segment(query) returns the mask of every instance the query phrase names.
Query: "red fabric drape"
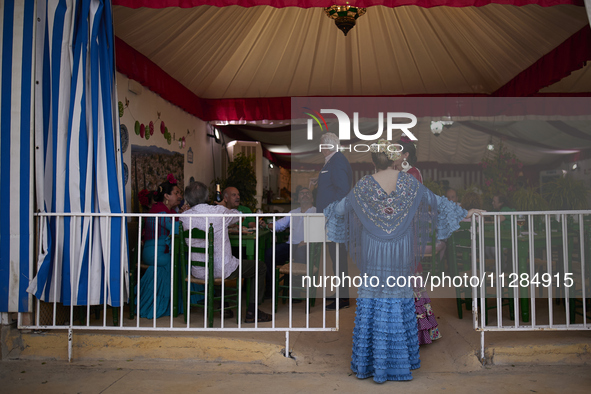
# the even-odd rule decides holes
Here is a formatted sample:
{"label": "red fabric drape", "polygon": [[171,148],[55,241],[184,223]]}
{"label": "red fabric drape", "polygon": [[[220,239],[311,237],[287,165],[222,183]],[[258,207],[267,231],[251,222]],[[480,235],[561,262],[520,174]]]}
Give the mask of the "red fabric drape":
{"label": "red fabric drape", "polygon": [[200,98],[146,57],[117,37],[115,38],[116,66],[117,70],[129,78],[137,81],[166,100],[178,106],[187,112],[205,121],[220,120],[259,120],[263,119],[276,120],[291,119],[291,102],[289,97],[275,98],[212,99],[204,99]]}
{"label": "red fabric drape", "polygon": [[589,25],[587,25],[550,52],[542,57],[531,66],[523,71],[502,87],[492,94],[493,96],[502,97],[523,97],[532,95],[536,93],[541,89],[559,81],[573,72],[583,67],[586,61],[591,60],[591,30]]}
{"label": "red fabric drape", "polygon": [[153,62],[119,38],[115,36],[116,69],[122,73],[158,94],[166,100],[178,106],[187,112],[194,115],[202,120],[206,112],[204,109],[206,103],[183,85],[164,71]]}
{"label": "red fabric drape", "polygon": [[225,99],[201,99],[207,104],[207,111],[203,120],[260,120],[264,119],[271,120],[282,120],[291,119],[291,97],[276,97],[274,98],[247,98]]}
{"label": "red fabric drape", "polygon": [[[113,5],[119,5],[131,8],[138,8],[142,7],[151,8],[159,8],[174,7],[187,8],[205,5],[221,7],[236,5],[244,7],[250,7],[263,5],[272,6],[276,8],[293,7],[307,8],[318,7],[328,7],[335,4],[334,0],[112,0]],[[455,7],[484,6],[488,4],[499,4],[519,6],[534,4],[545,7],[565,4],[572,5],[584,6],[584,0],[356,0],[353,4],[358,7],[383,6],[389,7],[410,6],[416,6],[427,8],[442,6]]]}

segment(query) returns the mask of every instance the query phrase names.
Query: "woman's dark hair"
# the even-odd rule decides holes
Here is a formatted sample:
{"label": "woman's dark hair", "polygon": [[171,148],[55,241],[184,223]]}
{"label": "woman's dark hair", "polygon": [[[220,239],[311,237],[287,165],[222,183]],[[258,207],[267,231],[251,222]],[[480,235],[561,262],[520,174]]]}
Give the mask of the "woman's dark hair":
{"label": "woman's dark hair", "polygon": [[409,155],[407,159],[408,163],[412,166],[416,166],[415,165],[417,161],[417,157],[416,148],[413,142],[409,141],[398,140],[396,144],[400,144],[403,148],[402,153],[403,154],[407,152],[409,153]]}
{"label": "woman's dark hair", "polygon": [[393,162],[394,161],[390,160],[384,152],[373,152],[371,153],[373,162],[374,163],[377,170],[384,170],[392,166]]}
{"label": "woman's dark hair", "polygon": [[161,183],[155,192],[154,201],[159,202],[165,201],[164,200],[164,195],[167,194],[172,194],[172,191],[177,184],[173,184],[168,181],[163,181],[165,182]]}

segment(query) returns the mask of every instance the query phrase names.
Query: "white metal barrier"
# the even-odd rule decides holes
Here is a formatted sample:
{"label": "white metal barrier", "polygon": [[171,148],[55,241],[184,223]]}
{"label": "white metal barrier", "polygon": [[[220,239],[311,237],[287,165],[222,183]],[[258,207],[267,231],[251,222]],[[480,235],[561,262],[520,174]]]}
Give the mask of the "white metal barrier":
{"label": "white metal barrier", "polygon": [[[591,231],[591,210],[571,211],[509,212],[485,213],[473,216],[471,228],[472,244],[471,254],[472,262],[472,277],[478,278],[479,286],[472,286],[472,307],[474,328],[481,333],[481,360],[485,357],[484,335],[486,331],[590,330],[591,326],[588,316],[591,292]],[[493,303],[496,311],[494,324],[488,322],[487,298]],[[564,308],[555,308],[554,304],[557,300],[564,303]],[[503,315],[503,306],[509,306],[509,316]],[[573,320],[581,314],[583,319],[578,323]]]}
{"label": "white metal barrier", "polygon": [[[276,269],[272,272],[273,283],[271,304],[263,303],[263,309],[271,309],[272,322],[268,323],[258,323],[259,294],[255,291],[255,315],[254,324],[243,323],[242,306],[243,281],[238,279],[238,320],[224,321],[223,312],[212,328],[208,327],[207,316],[208,299],[205,295],[203,312],[191,308],[190,296],[191,282],[182,278],[180,285],[188,286],[186,320],[172,315],[182,300],[175,306],[175,281],[179,282],[180,276],[172,269],[181,257],[175,255],[175,242],[179,242],[177,237],[169,237],[171,255],[169,317],[156,318],[157,285],[150,289],[142,289],[140,275],[143,259],[142,233],[145,229],[144,221],[152,220],[154,224],[154,239],[158,239],[158,232],[163,220],[169,220],[172,229],[173,219],[188,218],[191,228],[194,220],[204,217],[206,234],[210,221],[221,220],[223,229],[232,217],[239,217],[239,222],[248,217],[255,217],[257,225],[260,219],[275,225],[279,217],[290,216],[292,221],[300,216],[304,222],[304,234],[306,245],[306,263],[308,275],[323,275],[327,270],[327,245],[324,229],[324,214],[266,214],[258,213],[235,215],[205,214],[198,215],[125,214],[40,213],[35,215],[37,220],[38,240],[42,240],[46,226],[41,224],[42,220],[54,219],[57,240],[63,232],[64,218],[85,218],[91,221],[104,220],[110,221],[114,218],[126,218],[128,223],[135,220],[138,224],[137,242],[129,246],[130,251],[136,248],[137,258],[110,263],[108,256],[104,257],[104,266],[118,267],[121,280],[118,286],[120,299],[128,301],[124,308],[113,308],[105,303],[98,305],[69,305],[67,322],[58,321],[56,312],[61,301],[58,285],[51,289],[53,310],[50,321],[42,321],[40,313],[41,303],[38,299],[35,303],[34,322],[24,324],[23,314],[19,314],[18,327],[22,329],[44,330],[53,329],[68,330],[68,356],[72,358],[72,338],[74,330],[133,331],[274,331],[285,332],[286,341],[285,356],[290,357],[289,334],[293,331],[339,331],[339,308],[334,315],[326,312],[327,289],[322,286],[322,294],[315,297],[321,303],[314,308],[310,307],[311,296],[309,285],[304,298],[301,294],[297,297],[303,300],[303,308],[292,306],[294,277],[292,271],[293,264],[290,264],[288,304],[275,311],[276,291],[275,287]],[[261,240],[267,239],[272,252],[272,268],[276,267],[275,251],[276,241],[275,233],[258,224],[253,230],[246,233],[242,231],[237,232],[238,259],[242,262],[244,255],[243,247],[248,241],[254,244],[254,261],[261,261],[256,267],[253,284],[256,288],[264,250],[260,250]],[[87,269],[88,299],[90,299],[91,286],[95,292],[97,284],[102,284],[102,293],[105,300],[113,288],[107,286],[108,281]],[[144,291],[153,291],[153,319],[140,318],[141,296]],[[317,272],[310,272],[310,247],[311,243],[322,243],[320,266]],[[228,276],[225,266],[227,256],[216,248],[213,255],[222,253],[222,277]],[[152,266],[158,267],[158,243],[154,242],[155,260]],[[100,312],[95,308],[102,310],[102,318],[92,320],[92,312]],[[158,269],[153,269],[153,283],[158,284]],[[128,280],[130,271],[138,274],[132,284]],[[222,251],[230,239],[225,235],[222,239]],[[70,280],[70,294],[74,293],[75,281]],[[221,305],[224,305],[225,289],[223,280]],[[190,256],[187,257],[187,272],[191,273]],[[70,267],[74,266],[73,262],[80,256],[70,256]],[[58,278],[61,274],[54,265],[53,275]],[[205,242],[206,254],[210,251],[207,237]],[[79,233],[70,231],[70,237],[79,237]],[[242,279],[242,264],[240,264],[238,277]],[[203,313],[203,319],[191,317]],[[109,318],[108,309],[112,309],[112,319]],[[289,261],[293,261],[291,247]],[[123,236],[127,237],[127,231],[122,231]],[[294,233],[290,231],[290,243]],[[89,260],[93,257],[88,251]],[[130,292],[136,296],[129,297]],[[205,277],[206,282],[212,279]],[[338,303],[338,287],[336,297]]]}

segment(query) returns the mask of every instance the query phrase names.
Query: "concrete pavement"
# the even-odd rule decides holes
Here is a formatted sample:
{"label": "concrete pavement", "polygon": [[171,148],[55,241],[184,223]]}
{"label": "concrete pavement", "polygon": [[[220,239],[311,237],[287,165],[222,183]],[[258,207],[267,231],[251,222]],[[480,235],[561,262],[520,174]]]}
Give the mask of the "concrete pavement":
{"label": "concrete pavement", "polygon": [[441,372],[423,367],[413,372],[414,378],[411,382],[387,382],[380,385],[369,379],[359,380],[347,370],[335,370],[328,372],[300,372],[294,371],[276,372],[273,368],[257,364],[242,364],[193,361],[112,361],[76,362],[69,364],[64,361],[5,361],[0,363],[0,385],[3,393],[145,393],[175,392],[180,393],[233,393],[237,392],[254,393],[279,393],[335,392],[354,393],[369,391],[378,393],[402,390],[409,393],[443,392],[454,393],[570,393],[568,394],[588,393],[591,385],[591,374],[588,366],[485,366],[470,372]]}
{"label": "concrete pavement", "polygon": [[[132,393],[136,392],[147,393],[174,390],[178,392],[281,392],[340,391],[345,392],[405,390],[409,392],[430,391],[468,393],[478,392],[551,393],[556,392],[589,393],[591,385],[591,331],[486,333],[487,364],[483,366],[477,356],[480,345],[480,334],[474,331],[470,313],[461,320],[457,318],[454,299],[437,299],[432,301],[444,337],[430,345],[421,347],[421,368],[413,372],[414,379],[410,382],[388,382],[382,385],[375,384],[371,379],[359,380],[350,372],[350,363],[354,308],[342,310],[339,332],[307,332],[291,334],[290,346],[294,359],[284,357],[285,335],[281,332],[208,332],[178,333],[74,332],[73,363],[67,363],[67,333],[58,331],[20,333],[10,340],[16,345],[5,361],[0,362],[0,386],[2,393]],[[317,306],[312,313],[322,313]]]}

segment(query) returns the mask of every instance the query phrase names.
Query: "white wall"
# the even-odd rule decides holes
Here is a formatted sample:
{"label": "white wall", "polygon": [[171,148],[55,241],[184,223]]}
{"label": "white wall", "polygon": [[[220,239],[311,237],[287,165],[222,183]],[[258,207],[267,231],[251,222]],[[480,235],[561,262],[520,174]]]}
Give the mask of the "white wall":
{"label": "white wall", "polygon": [[[127,125],[129,133],[129,147],[123,154],[123,158],[129,169],[130,173],[126,188],[127,209],[131,208],[131,185],[132,181],[131,150],[131,145],[154,146],[181,153],[185,156],[184,175],[184,181],[187,185],[191,177],[204,183],[209,187],[214,177],[213,157],[216,163],[215,174],[220,177],[221,145],[215,143],[214,139],[206,136],[206,123],[198,118],[189,114],[180,108],[163,99],[158,95],[144,87],[139,95],[128,90],[129,80],[124,74],[117,73],[117,87],[118,101],[125,103],[126,97],[129,101],[129,105],[119,123]],[[151,120],[157,125],[158,113],[160,111],[160,118],[168,128],[169,132],[176,136],[177,141],[172,141],[170,146],[158,128],[148,141],[133,132],[136,119],[141,123],[148,124]],[[187,162],[187,153],[190,147],[193,152],[193,164]],[[185,136],[187,145],[183,148],[179,148],[178,139]]]}

